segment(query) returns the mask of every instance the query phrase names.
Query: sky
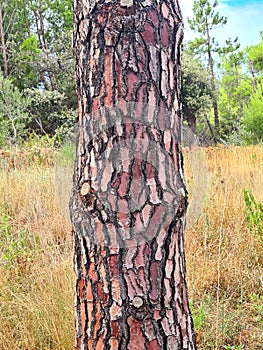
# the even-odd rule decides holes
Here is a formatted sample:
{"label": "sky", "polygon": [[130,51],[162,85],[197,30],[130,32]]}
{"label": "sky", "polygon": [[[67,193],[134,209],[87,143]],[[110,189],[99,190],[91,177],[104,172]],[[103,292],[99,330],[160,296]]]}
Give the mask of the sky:
{"label": "sky", "polygon": [[[219,43],[224,43],[225,40],[230,38],[233,40],[237,35],[242,48],[248,45],[253,45],[258,43],[262,40],[258,31],[263,30],[263,0],[219,0],[219,6],[216,8],[220,15],[227,16],[228,22],[223,28],[219,28],[212,32]],[[183,15],[185,27],[185,31],[184,36],[186,41],[192,39],[198,35],[190,30],[187,21],[187,17],[192,18],[192,9],[194,0],[179,0],[179,1]]]}

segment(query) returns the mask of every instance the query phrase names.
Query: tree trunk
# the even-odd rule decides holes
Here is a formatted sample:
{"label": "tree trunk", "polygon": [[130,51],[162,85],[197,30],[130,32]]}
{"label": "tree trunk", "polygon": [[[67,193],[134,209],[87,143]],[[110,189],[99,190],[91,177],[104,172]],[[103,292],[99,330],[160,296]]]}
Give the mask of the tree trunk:
{"label": "tree trunk", "polygon": [[196,133],[196,116],[194,112],[187,106],[184,106],[183,111],[185,117],[184,119],[186,120],[189,127],[195,135]]}
{"label": "tree trunk", "polygon": [[249,68],[252,78],[252,85],[253,83],[254,92],[257,92],[257,83],[254,70],[253,64],[252,60],[249,60]]}
{"label": "tree trunk", "polygon": [[218,136],[219,134],[219,116],[217,98],[215,94],[216,94],[216,87],[214,69],[214,65],[211,50],[211,42],[208,25],[206,25],[207,40],[207,44],[208,50],[207,48],[208,58],[208,62],[211,75],[211,83],[213,92],[212,101],[214,113],[214,122],[216,133]]}
{"label": "tree trunk", "polygon": [[[35,8],[33,12],[34,14],[35,24],[36,26],[38,38],[39,46],[41,49],[42,51],[43,49],[43,45],[42,40],[40,27],[39,22],[39,18],[38,13],[36,9]],[[45,69],[43,69],[39,63],[38,66],[38,67],[40,79],[46,91],[50,89],[50,86],[45,76]]]}
{"label": "tree trunk", "polygon": [[[51,59],[50,57],[50,53],[47,40],[46,37],[44,21],[43,14],[42,1],[40,1],[39,6],[38,8],[34,10],[35,21],[38,35],[39,44],[44,53],[46,57],[45,65],[44,69],[46,74],[47,74],[48,78],[51,88],[52,91],[58,90],[58,88],[55,76],[53,72]],[[42,71],[40,74],[41,80],[43,83],[46,89],[48,89],[45,77],[45,73],[44,75]]]}
{"label": "tree trunk", "polygon": [[8,70],[7,59],[7,55],[5,41],[5,36],[3,26],[2,10],[2,6],[0,6],[0,31],[1,49],[2,53],[3,67],[3,76],[4,78],[8,78]]}
{"label": "tree trunk", "polygon": [[131,350],[152,349],[196,349],[192,318],[190,312],[186,284],[184,246],[185,215],[187,200],[182,168],[182,156],[180,147],[181,121],[181,57],[182,23],[178,2],[173,0],[139,1],[132,0],[108,1],[74,0],[74,45],[76,65],[76,76],[79,104],[79,128],[77,154],[75,165],[73,195],[70,204],[74,243],[76,279],[75,299],[76,349],[127,349]]}

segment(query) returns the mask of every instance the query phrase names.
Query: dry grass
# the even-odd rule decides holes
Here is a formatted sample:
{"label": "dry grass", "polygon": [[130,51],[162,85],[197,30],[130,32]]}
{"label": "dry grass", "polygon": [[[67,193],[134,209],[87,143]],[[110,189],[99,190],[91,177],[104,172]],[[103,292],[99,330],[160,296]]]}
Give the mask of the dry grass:
{"label": "dry grass", "polygon": [[[244,202],[243,189],[251,190],[257,200],[263,203],[263,147],[243,148],[234,147],[228,148],[218,148],[209,148],[204,150],[207,168],[208,187],[203,200],[203,209],[197,222],[187,230],[187,258],[189,293],[193,303],[200,349],[263,349],[263,309],[262,302],[263,288],[262,279],[263,265],[262,246],[257,238],[247,229],[244,217]],[[191,169],[188,161],[186,168],[186,174],[189,181],[190,189],[193,184]],[[202,167],[199,172],[203,172]],[[197,178],[201,177],[201,173]]]}
{"label": "dry grass", "polygon": [[[0,350],[21,349],[26,350],[73,349],[74,330],[73,301],[74,276],[72,265],[72,256],[71,231],[69,223],[64,218],[55,193],[55,174],[54,167],[36,166],[17,170],[1,171],[0,190],[0,219],[2,244],[0,244],[1,261],[0,270]],[[17,246],[14,242],[18,242]]]}
{"label": "dry grass", "polygon": [[[262,186],[263,182],[263,149],[259,147],[247,148],[207,148],[201,152],[188,154],[186,161],[186,172],[190,190],[194,189],[195,195],[191,205],[192,216],[199,220],[192,221],[187,230],[187,260],[189,292],[193,309],[200,350],[217,349],[255,350],[263,349],[263,317],[262,268],[263,264],[262,245],[246,226],[243,212],[244,208],[243,189],[251,190],[257,201],[263,202]],[[71,181],[70,174],[59,168],[56,172],[54,166],[40,161],[37,166],[32,165],[13,170],[5,166],[0,171],[0,325],[0,350],[66,350],[73,349],[74,328],[73,305],[73,289],[74,281],[70,224],[64,216],[68,187]],[[194,181],[189,162],[190,158],[194,172]],[[207,190],[203,190],[207,182]]]}

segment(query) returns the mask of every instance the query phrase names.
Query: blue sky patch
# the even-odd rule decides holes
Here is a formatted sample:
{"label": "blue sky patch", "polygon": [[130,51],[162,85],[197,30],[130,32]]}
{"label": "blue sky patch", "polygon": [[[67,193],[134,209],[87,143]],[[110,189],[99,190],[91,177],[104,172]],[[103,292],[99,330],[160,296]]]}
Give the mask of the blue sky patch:
{"label": "blue sky patch", "polygon": [[234,7],[246,6],[254,4],[262,4],[262,0],[222,0],[221,2],[228,5],[229,6],[236,6]]}

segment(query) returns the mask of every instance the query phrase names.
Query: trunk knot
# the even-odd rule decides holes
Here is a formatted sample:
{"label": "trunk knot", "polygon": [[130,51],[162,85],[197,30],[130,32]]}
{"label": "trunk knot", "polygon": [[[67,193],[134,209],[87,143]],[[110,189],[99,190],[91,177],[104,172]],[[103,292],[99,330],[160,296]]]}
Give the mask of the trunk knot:
{"label": "trunk knot", "polygon": [[136,296],[132,301],[132,305],[136,308],[137,308],[137,309],[141,307],[144,303],[143,299],[140,297]]}
{"label": "trunk knot", "polygon": [[120,5],[124,7],[129,7],[133,6],[133,0],[120,0]]}
{"label": "trunk knot", "polygon": [[84,182],[86,183],[83,183],[81,187],[80,192],[82,196],[85,196],[90,193],[91,187],[89,183],[88,182]]}
{"label": "trunk knot", "polygon": [[92,206],[92,205],[94,201],[94,190],[90,185],[88,182],[84,182],[81,186],[79,191],[80,195],[80,197],[82,201],[85,205],[89,207]]}

